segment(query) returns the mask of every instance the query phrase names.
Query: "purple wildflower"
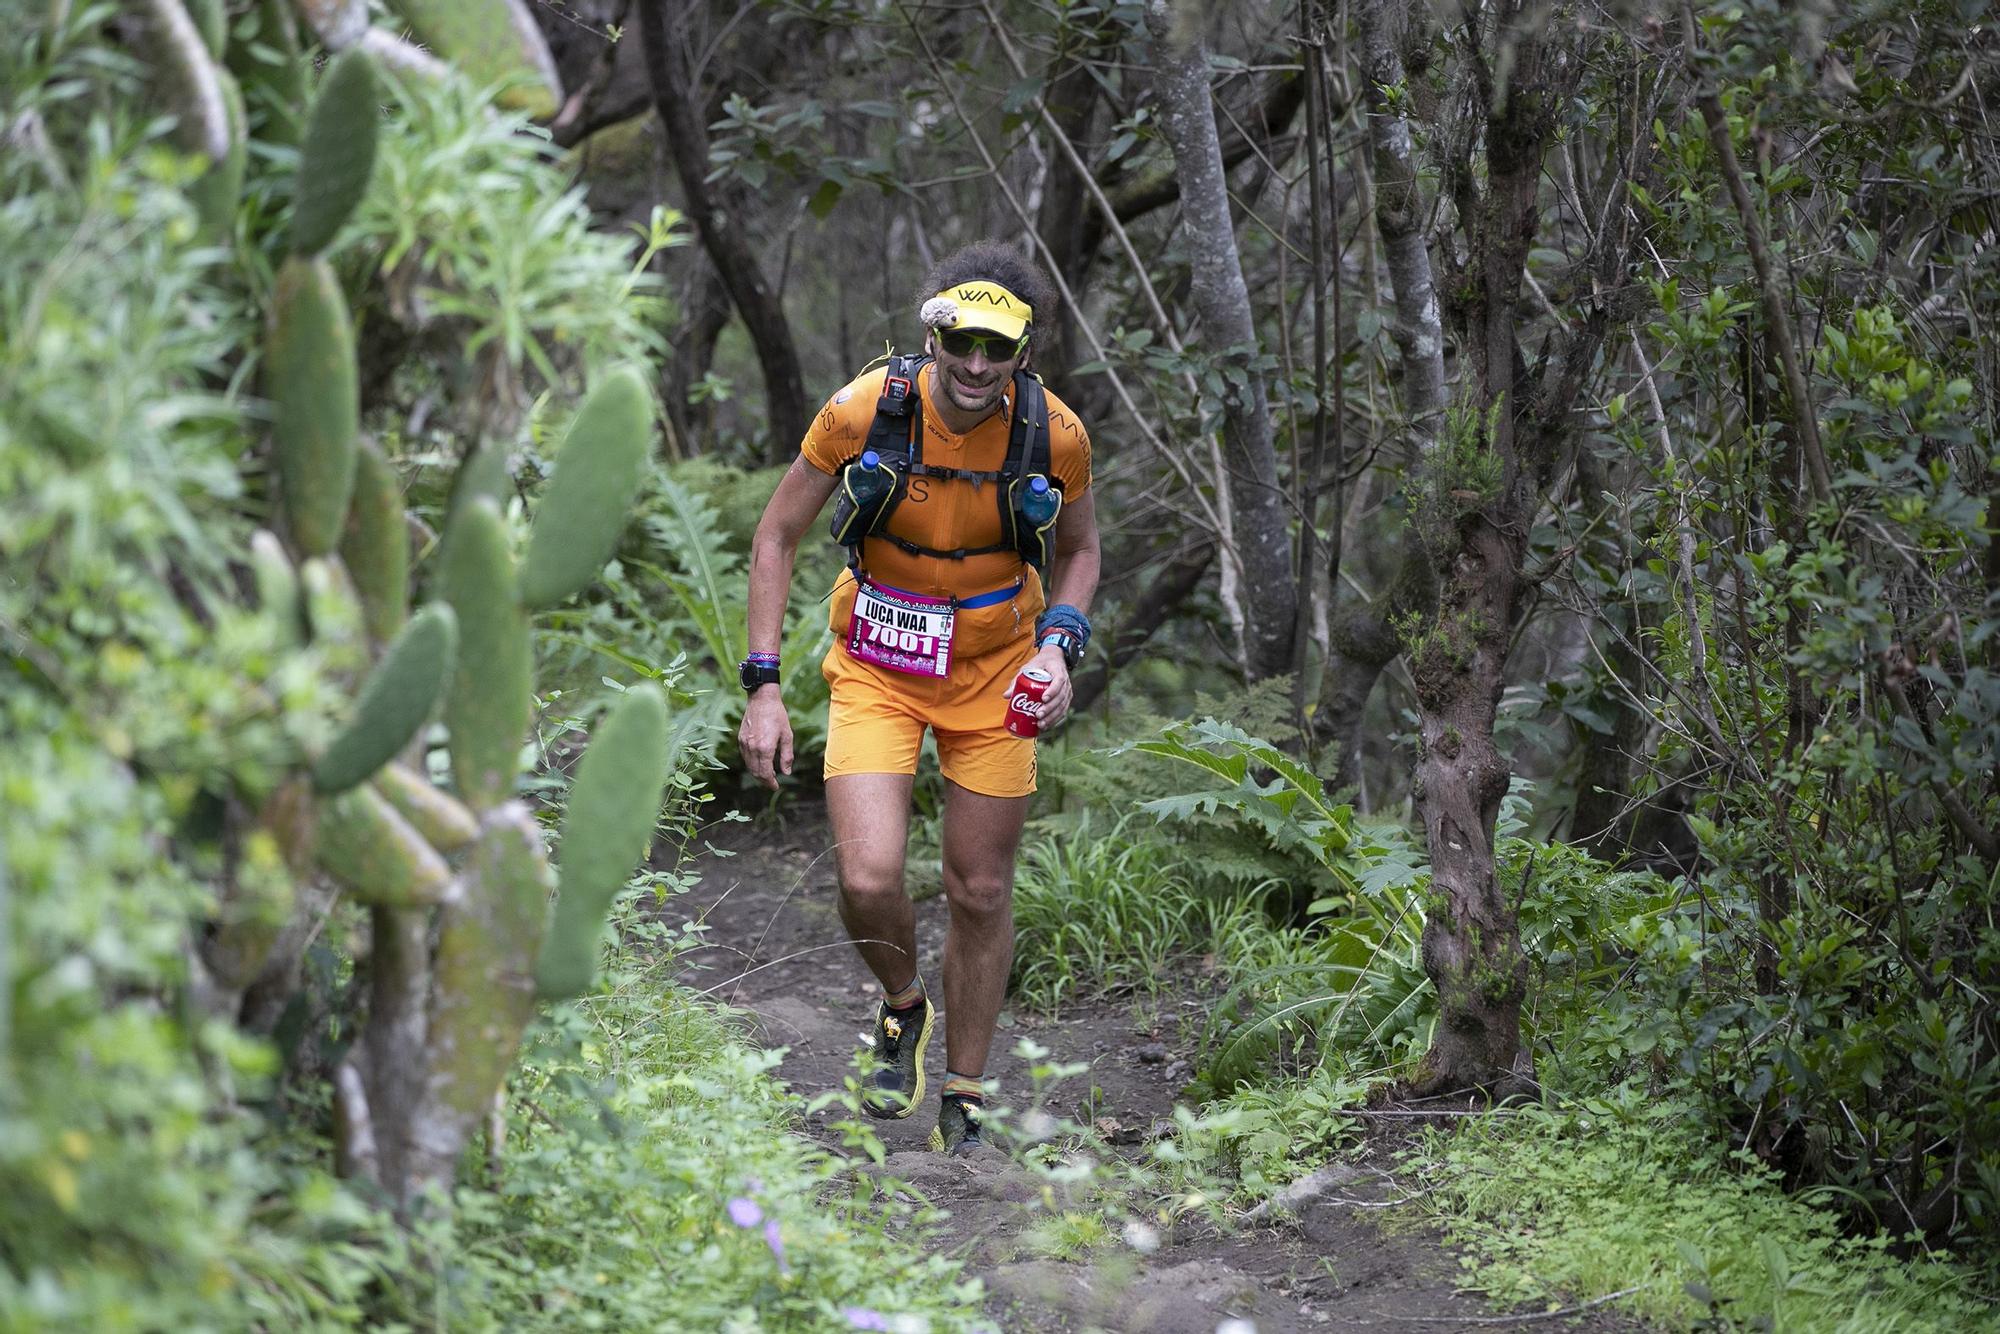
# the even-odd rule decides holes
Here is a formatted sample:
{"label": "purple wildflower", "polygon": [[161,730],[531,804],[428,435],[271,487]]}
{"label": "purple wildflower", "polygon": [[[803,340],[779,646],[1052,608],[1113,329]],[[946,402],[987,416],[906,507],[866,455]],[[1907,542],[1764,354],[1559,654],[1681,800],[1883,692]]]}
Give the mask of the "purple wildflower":
{"label": "purple wildflower", "polygon": [[851,1327],[857,1330],[872,1331],[888,1331],[891,1327],[887,1317],[878,1311],[858,1306],[847,1306],[842,1308],[841,1314],[847,1319]]}
{"label": "purple wildflower", "polygon": [[747,1229],[757,1226],[763,1219],[763,1211],[756,1202],[748,1198],[736,1197],[728,1201],[727,1210],[732,1222],[739,1227]]}
{"label": "purple wildflower", "polygon": [[774,1255],[780,1274],[789,1274],[789,1267],[787,1262],[777,1219],[771,1218],[765,1222],[764,1234],[767,1245]]}

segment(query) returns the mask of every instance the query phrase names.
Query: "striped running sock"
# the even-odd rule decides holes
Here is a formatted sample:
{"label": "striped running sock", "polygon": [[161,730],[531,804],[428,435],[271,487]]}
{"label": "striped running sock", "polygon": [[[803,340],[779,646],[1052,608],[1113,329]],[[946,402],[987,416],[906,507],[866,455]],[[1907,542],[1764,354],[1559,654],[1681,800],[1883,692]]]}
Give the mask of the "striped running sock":
{"label": "striped running sock", "polygon": [[941,1096],[955,1098],[978,1105],[983,1105],[984,1095],[984,1081],[981,1075],[969,1075],[947,1070],[941,1092]]}
{"label": "striped running sock", "polygon": [[888,1008],[895,1011],[902,1012],[913,1009],[923,1001],[926,994],[920,976],[913,976],[912,980],[902,988],[894,991],[884,988],[884,1001]]}

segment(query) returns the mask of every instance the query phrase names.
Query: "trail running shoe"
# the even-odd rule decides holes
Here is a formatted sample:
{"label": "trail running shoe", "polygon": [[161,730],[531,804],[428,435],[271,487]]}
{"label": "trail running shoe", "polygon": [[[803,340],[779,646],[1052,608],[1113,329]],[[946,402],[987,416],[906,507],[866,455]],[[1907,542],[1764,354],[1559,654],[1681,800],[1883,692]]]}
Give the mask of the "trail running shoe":
{"label": "trail running shoe", "polygon": [[931,1149],[957,1157],[970,1156],[987,1148],[981,1134],[981,1110],[978,1104],[962,1098],[948,1095],[941,1099],[938,1122],[931,1135],[929,1143]]}
{"label": "trail running shoe", "polygon": [[908,1118],[922,1100],[925,1088],[924,1054],[934,1026],[934,1010],[927,997],[905,1014],[892,1011],[885,1002],[879,1006],[873,1041],[876,1067],[863,1097],[862,1107],[869,1115],[882,1119]]}

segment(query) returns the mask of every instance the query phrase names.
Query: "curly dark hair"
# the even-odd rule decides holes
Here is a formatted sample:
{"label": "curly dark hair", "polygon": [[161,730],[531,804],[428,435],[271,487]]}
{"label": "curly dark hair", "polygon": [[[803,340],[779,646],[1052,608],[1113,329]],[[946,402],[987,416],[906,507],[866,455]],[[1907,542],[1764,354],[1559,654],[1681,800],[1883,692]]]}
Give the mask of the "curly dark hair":
{"label": "curly dark hair", "polygon": [[1055,288],[1043,270],[1012,247],[998,241],[984,240],[965,245],[937,262],[928,273],[915,297],[917,306],[950,286],[967,281],[995,282],[1027,303],[1035,314],[1029,328],[1030,350],[1040,345],[1044,330],[1052,328],[1058,299]]}

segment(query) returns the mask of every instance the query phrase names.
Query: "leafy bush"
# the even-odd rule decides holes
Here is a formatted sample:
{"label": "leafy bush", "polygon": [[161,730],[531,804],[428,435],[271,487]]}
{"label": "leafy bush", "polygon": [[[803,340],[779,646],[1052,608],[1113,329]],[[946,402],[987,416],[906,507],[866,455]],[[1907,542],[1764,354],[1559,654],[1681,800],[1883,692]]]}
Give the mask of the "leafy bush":
{"label": "leafy bush", "polygon": [[[1838,1185],[1869,1223],[1933,1236],[1990,1237],[2000,1225],[2000,1042],[1991,987],[2000,965],[1992,924],[2000,798],[1991,761],[2000,744],[1991,518],[1992,421],[1974,403],[1974,381],[1988,372],[1973,340],[1900,313],[1922,304],[1902,277],[1873,263],[1881,238],[1865,227],[1819,235],[1789,196],[1804,164],[1787,163],[1787,190],[1772,189],[1775,226],[1795,219],[1818,259],[1805,275],[1828,314],[1814,324],[1804,369],[1827,474],[1822,496],[1797,492],[1798,441],[1763,405],[1709,437],[1718,404],[1741,403],[1745,389],[1729,360],[1756,298],[1737,215],[1714,193],[1714,147],[1698,129],[1659,126],[1667,177],[1642,203],[1653,224],[1691,260],[1651,285],[1659,316],[1647,329],[1667,385],[1659,425],[1615,418],[1619,439],[1636,446],[1657,429],[1704,441],[1698,454],[1653,465],[1647,479],[1661,500],[1636,542],[1685,553],[1681,570],[1631,550],[1624,560],[1683,587],[1662,607],[1661,671],[1686,688],[1649,690],[1662,771],[1702,773],[1691,820],[1703,860],[1688,905],[1645,940],[1644,1003],[1667,1016],[1679,1047],[1673,1077],[1724,1138],[1746,1144],[1796,1183]],[[1961,169],[1950,124],[1920,117],[1883,148],[1908,168],[1909,216],[1950,213]],[[1777,94],[1799,76],[1768,16],[1728,14],[1730,103]],[[1908,78],[1950,78],[1948,48],[1924,48]],[[1903,106],[1907,87],[1873,69],[1865,101]],[[1836,155],[1819,189],[1856,189],[1858,162]]]}

